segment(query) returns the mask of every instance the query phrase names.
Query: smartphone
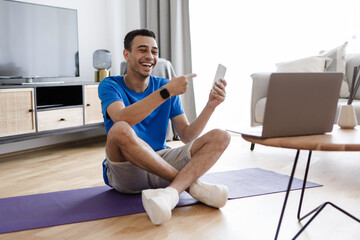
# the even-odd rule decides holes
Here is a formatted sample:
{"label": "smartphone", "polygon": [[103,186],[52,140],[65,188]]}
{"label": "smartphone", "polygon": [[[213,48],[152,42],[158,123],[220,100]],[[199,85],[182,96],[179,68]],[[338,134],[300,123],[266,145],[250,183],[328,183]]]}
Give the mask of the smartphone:
{"label": "smartphone", "polygon": [[220,82],[220,79],[223,79],[225,76],[226,71],[226,67],[221,64],[219,64],[215,75],[214,81],[212,87],[212,91],[218,94],[218,93],[215,89],[214,90],[215,82]]}

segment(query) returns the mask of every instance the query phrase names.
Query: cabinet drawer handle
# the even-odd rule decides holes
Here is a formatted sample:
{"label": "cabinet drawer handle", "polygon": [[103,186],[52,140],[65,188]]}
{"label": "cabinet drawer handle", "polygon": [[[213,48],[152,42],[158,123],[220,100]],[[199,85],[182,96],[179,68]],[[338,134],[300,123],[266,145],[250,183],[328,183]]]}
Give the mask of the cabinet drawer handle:
{"label": "cabinet drawer handle", "polygon": [[65,121],[67,119],[63,118],[60,118],[60,121]]}
{"label": "cabinet drawer handle", "polygon": [[34,111],[34,109],[30,109],[29,112],[33,113]]}
{"label": "cabinet drawer handle", "polygon": [[92,105],[88,103],[86,106],[90,106]]}

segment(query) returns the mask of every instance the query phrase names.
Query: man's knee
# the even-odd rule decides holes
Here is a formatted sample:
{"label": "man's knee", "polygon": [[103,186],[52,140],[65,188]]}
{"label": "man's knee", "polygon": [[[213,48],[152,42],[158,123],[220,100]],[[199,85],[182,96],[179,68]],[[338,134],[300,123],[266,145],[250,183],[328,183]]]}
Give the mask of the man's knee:
{"label": "man's knee", "polygon": [[209,132],[209,140],[211,141],[217,146],[219,150],[224,151],[227,147],[229,144],[231,139],[231,135],[226,131],[219,129],[215,129]]}
{"label": "man's knee", "polygon": [[133,130],[130,125],[126,122],[122,121],[114,123],[114,124],[109,131],[107,137],[109,142],[110,141],[115,142],[119,144],[125,144],[132,143],[134,140],[135,142],[135,134]]}

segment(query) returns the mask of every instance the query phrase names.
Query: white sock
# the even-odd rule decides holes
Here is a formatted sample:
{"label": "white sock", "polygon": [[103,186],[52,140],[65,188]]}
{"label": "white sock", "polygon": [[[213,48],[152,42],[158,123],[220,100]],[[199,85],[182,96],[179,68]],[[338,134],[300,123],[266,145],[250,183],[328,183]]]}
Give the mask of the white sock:
{"label": "white sock", "polygon": [[228,193],[229,191],[226,185],[212,184],[198,180],[191,185],[190,184],[189,192],[191,196],[199,201],[216,208],[219,208],[224,207],[228,199]]}
{"label": "white sock", "polygon": [[153,224],[155,225],[159,225],[165,222],[170,220],[171,216],[171,210],[176,206],[179,201],[179,195],[177,190],[168,186],[167,188],[152,189],[142,190],[142,201],[144,208]]}

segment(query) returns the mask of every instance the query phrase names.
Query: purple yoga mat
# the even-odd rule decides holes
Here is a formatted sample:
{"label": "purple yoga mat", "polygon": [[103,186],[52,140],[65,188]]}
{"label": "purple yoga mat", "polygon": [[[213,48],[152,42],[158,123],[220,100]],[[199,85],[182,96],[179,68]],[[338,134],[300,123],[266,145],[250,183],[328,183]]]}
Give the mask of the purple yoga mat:
{"label": "purple yoga mat", "polygon": [[[0,199],[0,233],[11,232],[58,225],[100,219],[144,212],[141,200],[141,194],[132,195],[119,193],[107,186],[89,188],[23,196]],[[248,197],[280,192],[286,191],[289,176],[283,175],[258,168],[246,169],[213,173],[208,173],[201,178],[205,181],[215,183],[224,184],[228,186],[230,192],[229,199]],[[185,192],[180,195],[180,203],[176,206],[183,206],[197,203],[198,202]],[[303,180],[294,178],[292,186],[292,190],[301,189]],[[321,185],[307,181],[307,187],[317,187]]]}

